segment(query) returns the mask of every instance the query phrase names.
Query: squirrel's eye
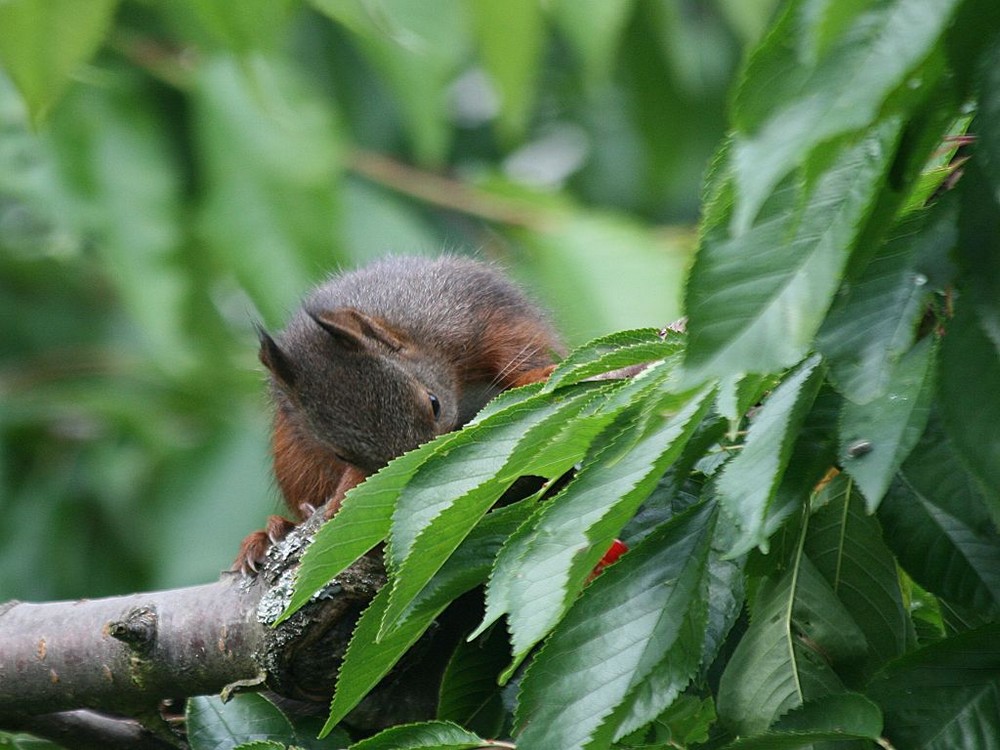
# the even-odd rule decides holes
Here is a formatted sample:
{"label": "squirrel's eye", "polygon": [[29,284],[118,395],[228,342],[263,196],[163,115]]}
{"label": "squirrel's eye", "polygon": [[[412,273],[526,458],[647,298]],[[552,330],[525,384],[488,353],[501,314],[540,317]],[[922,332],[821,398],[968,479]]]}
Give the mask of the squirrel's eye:
{"label": "squirrel's eye", "polygon": [[440,403],[437,397],[432,393],[428,392],[428,398],[430,403],[434,418],[436,421],[439,417],[441,408]]}

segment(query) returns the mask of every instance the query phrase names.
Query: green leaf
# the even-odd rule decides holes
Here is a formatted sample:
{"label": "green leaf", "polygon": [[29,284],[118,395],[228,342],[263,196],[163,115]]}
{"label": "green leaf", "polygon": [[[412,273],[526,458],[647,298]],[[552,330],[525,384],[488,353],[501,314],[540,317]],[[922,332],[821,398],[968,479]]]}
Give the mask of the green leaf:
{"label": "green leaf", "polygon": [[274,47],[287,29],[295,4],[294,0],[242,0],[238,5],[214,0],[182,0],[181,7],[192,14],[193,25],[199,34],[204,34],[221,47],[243,54],[259,49]]}
{"label": "green leaf", "polygon": [[491,630],[487,637],[470,642],[460,642],[447,663],[440,688],[437,715],[437,719],[453,721],[486,737],[498,736],[503,728],[505,713],[501,692],[497,679],[510,659],[505,630],[499,627]]}
{"label": "green leaf", "polygon": [[554,22],[563,33],[578,57],[588,83],[595,89],[610,77],[615,53],[635,0],[557,0],[549,6]]}
{"label": "green leaf", "polygon": [[918,324],[930,294],[932,272],[926,266],[944,256],[954,245],[957,238],[954,207],[942,204],[942,208],[909,220],[896,229],[892,238],[880,247],[861,275],[843,286],[817,335],[816,346],[830,364],[829,379],[849,401],[863,405],[885,392],[889,385],[893,366],[912,346]]}
{"label": "green leaf", "polygon": [[347,493],[340,508],[333,518],[322,526],[303,555],[293,594],[286,610],[278,620],[279,623],[297,610],[317,591],[326,585],[361,556],[383,541],[388,534],[396,498],[418,469],[428,458],[444,448],[461,433],[453,432],[444,435],[396,459],[381,470]]}
{"label": "green leaf", "polygon": [[677,354],[683,346],[682,334],[650,328],[616,332],[593,340],[575,350],[562,360],[545,384],[543,390],[550,391],[560,387],[633,365],[650,363]]}
{"label": "green leaf", "polygon": [[41,2],[30,0],[6,0],[0,4],[0,61],[22,95],[36,124],[41,121],[65,90],[72,76],[99,48],[111,26],[117,0],[48,0]]}
{"label": "green leaf", "polygon": [[[466,430],[443,452],[429,458],[403,489],[396,502],[386,556],[392,576],[392,594],[383,627],[389,631],[405,614],[411,602],[484,514],[519,476],[538,475],[552,480],[569,470],[582,456],[599,429],[614,416],[600,412],[594,383],[553,395],[541,394],[533,401],[518,404]],[[588,418],[580,418],[581,413],[589,409]]]}
{"label": "green leaf", "polygon": [[382,0],[374,10],[361,0],[310,0],[311,5],[334,20],[343,23],[358,35],[358,43],[364,53],[387,80],[395,95],[408,125],[408,134],[419,162],[431,164],[441,163],[447,154],[451,134],[447,104],[447,90],[467,58],[472,39],[465,5],[444,0]]}
{"label": "green leaf", "polygon": [[[870,11],[855,15],[833,40],[826,19],[818,19],[826,27],[818,30],[815,19],[802,12],[807,3],[792,5],[782,21],[783,33],[773,32],[754,54],[736,98],[733,115],[737,128],[733,149],[734,178],[737,188],[737,204],[732,223],[737,236],[748,231],[773,188],[795,168],[804,164],[814,149],[838,136],[854,133],[872,124],[882,113],[887,98],[902,87],[929,87],[931,81],[910,80],[946,30],[959,0],[881,0],[869,3]],[[825,42],[820,48],[804,49],[795,46],[800,34]]]}
{"label": "green leaf", "polygon": [[353,634],[338,675],[337,685],[324,733],[342,720],[389,671],[434,621],[443,609],[455,599],[485,581],[495,556],[502,544],[524,520],[534,507],[534,498],[528,498],[512,505],[494,510],[476,527],[416,599],[404,624],[380,640],[377,639],[388,603],[389,587],[382,589],[362,616]]}
{"label": "green leaf", "polygon": [[523,136],[535,100],[538,78],[539,65],[545,39],[544,18],[538,3],[533,0],[480,0],[469,5],[475,21],[474,27],[480,50],[480,59],[496,87],[501,105],[497,125],[501,136],[508,142]]}
{"label": "green leaf", "polygon": [[487,608],[481,630],[507,612],[513,645],[515,665],[548,633],[571,605],[577,593],[614,538],[682,450],[710,407],[711,388],[685,397],[664,397],[654,392],[647,403],[639,402],[598,440],[600,447],[587,458],[575,477],[561,493],[545,503],[541,511],[506,544],[499,556],[487,590]]}
{"label": "green leaf", "polygon": [[888,389],[884,394],[862,406],[846,401],[841,414],[840,434],[841,438],[840,461],[846,472],[853,478],[864,495],[868,512],[873,513],[885,494],[895,474],[918,441],[923,432],[929,417],[935,382],[936,346],[929,336],[919,343],[897,363],[891,374]]}
{"label": "green leaf", "polygon": [[[575,340],[595,338],[613,331],[666,325],[682,316],[679,300],[693,249],[691,232],[656,232],[625,214],[574,211],[559,214],[554,221],[537,230],[520,233],[519,237],[533,250],[525,270],[528,278],[552,293],[546,301],[556,315],[561,328]],[[613,273],[609,273],[609,248],[614,248]]]}
{"label": "green leaf", "polygon": [[523,678],[516,717],[518,746],[544,748],[605,747],[623,720],[623,711],[637,711],[637,702],[645,700],[644,710],[652,713],[642,724],[656,717],[693,676],[700,653],[705,613],[706,562],[715,514],[712,506],[706,504],[691,510],[666,523],[596,579],[539,652]]}
{"label": "green leaf", "polygon": [[387,635],[379,639],[379,630],[386,610],[389,604],[390,590],[387,586],[382,588],[359,619],[351,638],[340,669],[328,719],[322,730],[321,736],[331,731],[381,680],[420,637],[448,604],[444,601],[435,609],[427,608]]}
{"label": "green leaf", "polygon": [[907,572],[925,589],[943,598],[979,611],[995,614],[1000,611],[1000,536],[987,510],[986,499],[975,481],[966,473],[953,446],[933,418],[924,436],[902,468],[879,509],[886,540]]}
{"label": "green leaf", "polygon": [[692,380],[715,376],[731,377],[750,372],[771,373],[790,366],[804,357],[834,297],[839,280],[890,159],[892,146],[900,131],[899,121],[886,122],[855,144],[840,148],[810,190],[798,180],[791,181],[776,191],[757,224],[740,236],[731,236],[722,221],[726,211],[725,188],[715,210],[721,213],[706,230],[686,286],[689,343],[686,362]]}
{"label": "green leaf", "polygon": [[[833,748],[857,739],[880,741],[883,724],[882,714],[877,705],[864,696],[854,693],[843,693],[827,696],[805,704],[788,712],[774,726],[773,730],[750,737],[741,738],[725,746],[723,750],[792,750],[796,749],[813,750],[815,742],[831,742]],[[846,747],[857,747],[853,743]],[[824,748],[832,746],[824,744]]]}
{"label": "green leaf", "polygon": [[206,193],[199,218],[199,232],[217,261],[233,271],[269,324],[277,324],[298,301],[302,293],[330,263],[330,243],[337,225],[336,186],[340,168],[340,136],[330,104],[307,85],[300,73],[279,59],[257,55],[245,60],[214,56],[199,65],[192,99],[195,145],[204,156],[201,165]]}
{"label": "green leaf", "polygon": [[737,646],[722,675],[717,696],[719,715],[741,734],[751,734],[764,731],[780,716],[790,709],[826,695],[843,691],[840,681],[827,660],[849,660],[864,653],[866,646],[863,635],[828,583],[800,550],[789,571],[778,580],[759,592],[753,608],[751,625]]}
{"label": "green leaf", "polygon": [[812,405],[823,379],[823,369],[818,356],[813,356],[794,371],[771,393],[755,417],[742,450],[725,465],[718,483],[721,507],[737,526],[738,535],[729,554],[734,557],[758,546],[766,549],[769,537],[784,516],[774,517],[772,505],[792,453],[799,430]]}
{"label": "green leaf", "polygon": [[885,715],[885,734],[895,748],[912,748],[920,750],[949,750],[953,748],[975,748],[983,750],[996,750],[1000,745],[1000,626],[993,624],[936,643],[907,655],[893,663],[868,686],[867,694],[881,706]]}
{"label": "green leaf", "polygon": [[140,332],[145,354],[167,373],[183,373],[198,365],[186,325],[191,289],[180,265],[184,235],[182,164],[172,152],[170,140],[158,119],[156,100],[146,94],[139,80],[129,77],[101,90],[68,97],[51,122],[53,136],[61,147],[62,166],[77,202],[78,222],[96,237],[95,246],[108,271],[108,277]]}
{"label": "green leaf", "polygon": [[281,711],[264,697],[253,693],[236,694],[230,701],[223,703],[219,697],[199,696],[190,698],[187,703],[186,718],[188,737],[192,750],[227,750],[243,742],[272,740],[284,743],[295,742],[295,734],[291,724]]}
{"label": "green leaf", "polygon": [[863,633],[869,648],[864,656],[863,671],[867,675],[887,661],[901,655],[914,640],[913,628],[902,595],[895,560],[882,538],[881,530],[876,519],[866,514],[863,502],[848,479],[838,476],[821,491],[828,502],[811,517],[804,550]]}
{"label": "green leaf", "polygon": [[487,741],[455,724],[448,722],[426,722],[419,724],[400,725],[386,730],[372,737],[352,745],[350,750],[477,750],[489,745]]}
{"label": "green leaf", "polygon": [[[989,314],[983,315],[972,306],[976,298],[971,295],[958,301],[955,316],[949,325],[943,340],[939,365],[939,400],[944,426],[958,457],[977,479],[984,491],[983,495],[994,521],[1000,521],[1000,497],[996,491],[1000,484],[1000,442],[996,431],[1000,421],[1000,401],[997,397],[996,383],[1000,383],[1000,325],[991,331]],[[981,273],[988,273],[988,269],[982,268]],[[989,302],[996,307],[996,300]]]}

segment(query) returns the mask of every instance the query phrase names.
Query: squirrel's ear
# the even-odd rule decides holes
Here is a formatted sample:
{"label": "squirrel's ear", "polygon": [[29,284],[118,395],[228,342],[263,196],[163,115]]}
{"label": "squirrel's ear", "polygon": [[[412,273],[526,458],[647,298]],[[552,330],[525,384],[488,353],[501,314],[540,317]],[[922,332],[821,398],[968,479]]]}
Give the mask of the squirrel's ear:
{"label": "squirrel's ear", "polygon": [[340,308],[308,313],[314,321],[337,341],[351,348],[362,348],[374,341],[394,351],[399,350],[402,346],[402,341],[397,335],[381,322],[353,308]]}
{"label": "squirrel's ear", "polygon": [[255,325],[260,343],[259,358],[261,362],[279,382],[288,387],[293,387],[296,377],[291,361],[286,354],[261,325]]}

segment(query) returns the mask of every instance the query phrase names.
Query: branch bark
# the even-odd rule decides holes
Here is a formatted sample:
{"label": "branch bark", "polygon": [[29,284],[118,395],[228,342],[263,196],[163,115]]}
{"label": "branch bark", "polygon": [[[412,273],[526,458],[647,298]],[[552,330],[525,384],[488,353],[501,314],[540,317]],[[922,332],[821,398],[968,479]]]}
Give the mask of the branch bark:
{"label": "branch bark", "polygon": [[381,560],[376,556],[364,557],[321,592],[313,601],[276,629],[270,625],[284,608],[301,552],[322,520],[320,511],[271,550],[267,564],[254,580],[226,572],[219,581],[201,586],[92,600],[40,603],[10,602],[0,605],[0,728],[30,732],[64,742],[66,735],[80,739],[73,747],[183,747],[183,739],[161,715],[162,700],[266,688],[289,700],[325,700],[358,616],[385,581]]}

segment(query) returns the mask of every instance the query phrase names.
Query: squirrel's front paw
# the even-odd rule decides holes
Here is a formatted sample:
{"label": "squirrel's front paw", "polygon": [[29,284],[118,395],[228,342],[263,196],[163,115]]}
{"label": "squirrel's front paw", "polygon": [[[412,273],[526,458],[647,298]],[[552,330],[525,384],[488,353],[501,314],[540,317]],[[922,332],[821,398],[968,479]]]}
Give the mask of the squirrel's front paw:
{"label": "squirrel's front paw", "polygon": [[233,572],[237,571],[249,576],[255,575],[264,561],[269,548],[283,539],[297,525],[293,522],[278,515],[271,515],[268,519],[265,529],[251,533],[245,538],[241,544],[239,552],[231,568]]}

